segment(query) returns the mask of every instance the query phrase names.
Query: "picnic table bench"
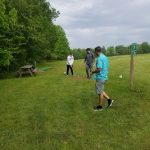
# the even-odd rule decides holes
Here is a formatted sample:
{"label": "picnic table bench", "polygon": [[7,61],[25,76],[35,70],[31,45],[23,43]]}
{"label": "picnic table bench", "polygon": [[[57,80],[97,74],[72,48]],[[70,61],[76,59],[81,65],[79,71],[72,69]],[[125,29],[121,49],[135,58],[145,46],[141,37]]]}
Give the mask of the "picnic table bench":
{"label": "picnic table bench", "polygon": [[18,77],[23,77],[21,76],[25,74],[28,75],[26,74],[33,76],[34,73],[35,75],[35,69],[34,71],[33,65],[27,65],[20,67],[20,68],[18,72],[17,71]]}

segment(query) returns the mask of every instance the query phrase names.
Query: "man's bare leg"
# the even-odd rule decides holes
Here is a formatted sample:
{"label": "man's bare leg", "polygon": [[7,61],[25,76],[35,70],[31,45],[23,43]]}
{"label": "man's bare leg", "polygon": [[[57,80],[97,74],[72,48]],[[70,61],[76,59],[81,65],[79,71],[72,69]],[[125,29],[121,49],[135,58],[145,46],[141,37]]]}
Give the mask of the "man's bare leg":
{"label": "man's bare leg", "polygon": [[108,93],[103,92],[103,95],[107,100],[111,98],[106,94]]}
{"label": "man's bare leg", "polygon": [[91,73],[89,68],[88,71],[88,77],[91,78]]}
{"label": "man's bare leg", "polygon": [[102,106],[103,106],[103,104],[104,96],[102,92],[100,95],[99,93],[99,105]]}
{"label": "man's bare leg", "polygon": [[102,111],[103,109],[102,105],[103,107],[103,98],[104,100],[103,92],[102,94],[98,94],[98,104],[94,109],[94,111]]}
{"label": "man's bare leg", "polygon": [[110,107],[112,105],[113,101],[104,91],[103,94],[106,99],[107,99],[108,103],[108,107]]}
{"label": "man's bare leg", "polygon": [[92,68],[90,68],[90,78],[92,78]]}

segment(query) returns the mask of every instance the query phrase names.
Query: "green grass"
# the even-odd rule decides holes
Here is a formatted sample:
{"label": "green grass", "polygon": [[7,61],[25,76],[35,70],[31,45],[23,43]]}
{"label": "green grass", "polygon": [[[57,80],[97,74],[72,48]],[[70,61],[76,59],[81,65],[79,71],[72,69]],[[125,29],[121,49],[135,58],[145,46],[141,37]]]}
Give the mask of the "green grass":
{"label": "green grass", "polygon": [[[106,91],[110,94],[112,98],[116,100],[112,108],[99,112],[94,112],[92,108],[96,102],[97,97],[94,89],[95,81],[85,79],[85,70],[83,61],[76,61],[74,67],[75,72],[77,76],[73,77],[65,77],[64,74],[65,68],[65,61],[53,62],[44,64],[43,67],[51,67],[46,72],[42,73],[35,77],[27,77],[16,79],[0,80],[0,150],[149,150],[150,148],[150,55],[139,55],[135,57],[136,61],[136,65],[134,87],[132,91],[128,89],[129,65],[129,56],[110,57],[110,68],[109,81],[106,86]],[[119,74],[123,74],[123,79],[119,79]]]}

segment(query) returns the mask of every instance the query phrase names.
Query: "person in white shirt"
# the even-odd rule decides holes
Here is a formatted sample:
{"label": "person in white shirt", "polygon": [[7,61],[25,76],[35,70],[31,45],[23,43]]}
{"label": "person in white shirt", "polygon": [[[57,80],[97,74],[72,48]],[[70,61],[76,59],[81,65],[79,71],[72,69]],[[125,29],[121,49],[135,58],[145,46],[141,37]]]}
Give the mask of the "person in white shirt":
{"label": "person in white shirt", "polygon": [[67,58],[67,75],[69,75],[69,68],[71,70],[72,76],[73,74],[73,69],[74,57],[72,53],[70,53]]}

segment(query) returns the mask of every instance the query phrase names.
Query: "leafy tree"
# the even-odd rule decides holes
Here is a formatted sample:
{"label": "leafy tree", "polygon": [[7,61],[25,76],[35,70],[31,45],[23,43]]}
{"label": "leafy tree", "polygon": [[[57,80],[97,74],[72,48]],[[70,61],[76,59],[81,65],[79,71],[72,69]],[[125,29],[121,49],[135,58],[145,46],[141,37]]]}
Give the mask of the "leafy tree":
{"label": "leafy tree", "polygon": [[55,46],[55,51],[54,49],[55,55],[56,53],[59,59],[64,59],[70,50],[69,43],[66,37],[66,35],[64,31],[61,26],[57,25],[55,27],[56,31],[56,35],[57,39]]}
{"label": "leafy tree", "polygon": [[116,46],[116,54],[119,55],[125,55],[130,54],[130,50],[129,47],[124,46],[122,45],[118,45],[120,46]]}
{"label": "leafy tree", "polygon": [[102,48],[103,55],[104,54],[106,54],[106,49],[104,45]]}
{"label": "leafy tree", "polygon": [[141,45],[142,54],[143,53],[149,53],[150,51],[150,44],[149,46],[148,42],[143,42]]}
{"label": "leafy tree", "polygon": [[85,49],[77,48],[76,49],[72,49],[71,52],[73,53],[76,60],[80,59],[84,59],[85,58],[86,50]]}
{"label": "leafy tree", "polygon": [[56,42],[58,42],[57,33],[56,35],[57,31],[55,25],[53,24],[53,20],[59,16],[59,12],[55,9],[51,7],[50,3],[49,3],[45,0],[10,0],[12,1],[6,0],[1,0],[0,3],[0,44],[1,42],[0,49],[0,71],[4,71],[9,65],[11,69],[15,69],[19,67],[21,65],[23,65],[27,63],[31,63],[36,60],[37,61],[39,61],[46,58],[55,50]]}
{"label": "leafy tree", "polygon": [[[15,51],[17,46],[14,45],[15,41],[14,36],[14,29],[16,28],[17,14],[16,10],[14,8],[9,11],[7,15],[6,12],[6,10],[4,2],[4,0],[0,1],[0,44],[1,42],[0,47],[0,67],[9,66],[11,62],[13,59],[13,54]],[[16,38],[17,40],[17,37]]]}
{"label": "leafy tree", "polygon": [[115,56],[116,55],[116,51],[114,47],[108,47],[106,53],[107,56]]}

